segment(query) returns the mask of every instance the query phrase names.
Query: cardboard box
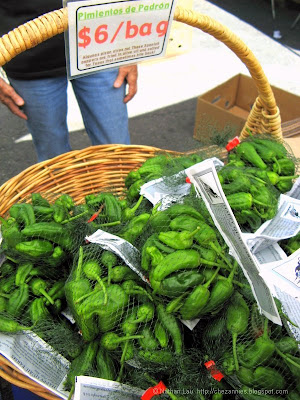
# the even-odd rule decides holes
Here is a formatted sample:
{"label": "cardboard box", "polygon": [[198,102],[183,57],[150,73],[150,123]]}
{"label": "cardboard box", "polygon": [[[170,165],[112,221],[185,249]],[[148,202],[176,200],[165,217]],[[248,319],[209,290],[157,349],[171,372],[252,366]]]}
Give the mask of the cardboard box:
{"label": "cardboard box", "polygon": [[[194,131],[194,138],[204,143],[208,143],[215,134],[225,134],[229,139],[239,135],[245,123],[254,102],[258,95],[256,86],[252,78],[242,74],[238,74],[227,81],[198,97]],[[296,95],[272,86],[272,88],[277,104],[279,108],[284,132],[284,124],[286,130],[290,130],[288,121],[293,120],[299,121],[293,125],[293,135],[300,134],[300,97]]]}

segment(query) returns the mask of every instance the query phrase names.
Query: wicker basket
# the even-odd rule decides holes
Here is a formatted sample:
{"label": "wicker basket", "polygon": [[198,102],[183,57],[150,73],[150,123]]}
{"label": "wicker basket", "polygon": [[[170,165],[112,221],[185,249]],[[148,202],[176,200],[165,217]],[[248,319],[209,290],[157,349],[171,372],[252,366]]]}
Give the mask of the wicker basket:
{"label": "wicker basket", "polygon": [[[82,150],[72,151],[43,162],[33,165],[5,183],[0,188],[0,215],[4,215],[12,204],[25,198],[33,192],[50,193],[68,193],[79,203],[87,193],[96,193],[108,188],[116,193],[122,193],[124,186],[124,179],[130,170],[137,168],[144,161],[162,150],[154,147],[129,145],[102,145],[92,146]],[[258,91],[258,95],[239,138],[244,140],[248,135],[247,129],[256,134],[268,132],[275,140],[282,141],[281,119],[271,87],[259,63],[253,54],[243,42],[226,27],[209,17],[187,9],[177,6],[174,15],[175,20],[197,28],[213,36],[231,49],[247,67]],[[8,62],[18,54],[64,31],[68,28],[67,8],[63,8],[46,14],[26,23],[0,38],[0,66]],[[46,399],[59,399],[55,395],[25,376],[12,364],[0,355],[0,376],[17,386],[25,388]],[[213,146],[204,150],[209,155],[209,149],[213,152],[217,149]],[[174,152],[167,153],[178,154]]]}

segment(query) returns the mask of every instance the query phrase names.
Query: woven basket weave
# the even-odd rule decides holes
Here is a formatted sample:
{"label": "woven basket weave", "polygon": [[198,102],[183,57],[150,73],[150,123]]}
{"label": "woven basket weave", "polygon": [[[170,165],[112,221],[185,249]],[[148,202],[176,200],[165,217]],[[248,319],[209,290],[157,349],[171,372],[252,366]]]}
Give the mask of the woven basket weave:
{"label": "woven basket weave", "polygon": [[[96,193],[108,188],[116,193],[122,193],[124,186],[124,179],[130,170],[138,168],[145,160],[164,150],[148,146],[123,145],[112,144],[108,145],[92,146],[82,150],[72,151],[43,162],[33,165],[5,183],[0,188],[0,215],[4,215],[12,204],[29,196],[31,192],[52,193],[69,193],[77,203],[81,201],[87,193]],[[208,16],[177,6],[175,10],[174,20],[181,22],[199,29],[211,35],[223,43],[235,53],[246,66],[257,87],[258,95],[239,138],[246,139],[249,130],[255,134],[268,132],[272,138],[278,141],[283,141],[282,135],[280,114],[270,85],[259,63],[249,48],[233,33],[229,29]],[[27,50],[52,37],[65,31],[68,27],[67,8],[62,8],[39,17],[22,25],[0,38],[0,66],[4,65],[20,53]],[[25,376],[12,364],[0,355],[0,376],[15,385],[25,388],[46,399],[59,399],[55,395]],[[205,149],[206,155],[210,152],[215,155],[216,145]],[[167,152],[173,154],[181,154],[174,152]]]}

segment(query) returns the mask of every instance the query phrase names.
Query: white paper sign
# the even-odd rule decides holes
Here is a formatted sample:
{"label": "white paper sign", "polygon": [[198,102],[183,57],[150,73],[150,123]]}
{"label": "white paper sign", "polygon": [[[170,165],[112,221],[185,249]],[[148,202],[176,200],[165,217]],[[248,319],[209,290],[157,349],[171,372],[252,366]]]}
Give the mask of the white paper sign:
{"label": "white paper sign", "polygon": [[232,254],[241,267],[252,289],[253,294],[257,301],[264,315],[273,322],[281,325],[281,320],[279,315],[270,289],[265,281],[260,274],[259,265],[251,253],[244,239],[241,231],[223,191],[214,165],[211,160],[206,160],[186,170],[187,174],[204,201],[212,217],[217,228],[222,235]]}
{"label": "white paper sign", "polygon": [[86,1],[71,1],[67,2],[69,27],[68,33],[69,61],[68,72],[70,78],[87,73],[92,73],[104,69],[126,64],[134,64],[140,61],[163,56],[165,53],[175,7],[174,0],[147,0],[127,1],[111,0],[107,2],[99,0],[88,0]]}

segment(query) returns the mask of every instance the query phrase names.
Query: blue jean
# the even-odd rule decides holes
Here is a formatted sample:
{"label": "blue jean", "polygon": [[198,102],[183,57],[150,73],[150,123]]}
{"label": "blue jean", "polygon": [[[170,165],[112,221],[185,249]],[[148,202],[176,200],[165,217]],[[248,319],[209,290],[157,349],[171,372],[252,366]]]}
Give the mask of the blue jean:
{"label": "blue jean", "polygon": [[[37,154],[38,162],[43,161],[71,150],[67,121],[67,87],[68,83],[67,76],[34,80],[22,80],[10,79],[10,83],[25,102],[23,109],[28,118],[27,125],[32,137]],[[130,144],[130,137],[128,127],[128,119],[127,106],[122,102],[125,95],[125,84],[119,89],[112,87],[119,69],[112,69],[70,80],[82,115],[86,131],[90,139],[92,145],[105,144]]]}

